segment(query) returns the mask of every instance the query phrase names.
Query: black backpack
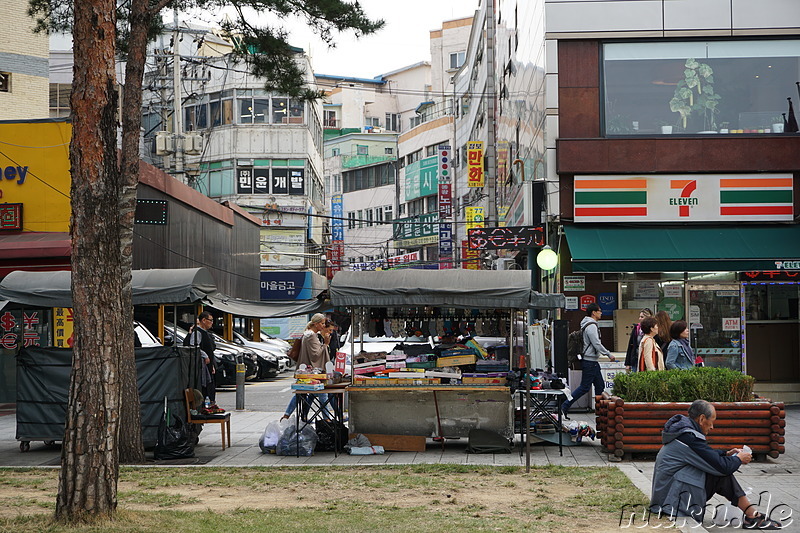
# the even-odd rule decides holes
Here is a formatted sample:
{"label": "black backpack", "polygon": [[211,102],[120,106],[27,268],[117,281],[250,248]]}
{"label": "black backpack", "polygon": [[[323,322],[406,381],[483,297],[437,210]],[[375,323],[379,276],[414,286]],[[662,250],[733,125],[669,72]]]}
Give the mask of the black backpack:
{"label": "black backpack", "polygon": [[582,354],[584,349],[583,334],[584,330],[593,322],[589,322],[580,329],[572,332],[568,335],[567,342],[567,360],[569,367],[574,369],[575,366],[579,360],[577,355]]}

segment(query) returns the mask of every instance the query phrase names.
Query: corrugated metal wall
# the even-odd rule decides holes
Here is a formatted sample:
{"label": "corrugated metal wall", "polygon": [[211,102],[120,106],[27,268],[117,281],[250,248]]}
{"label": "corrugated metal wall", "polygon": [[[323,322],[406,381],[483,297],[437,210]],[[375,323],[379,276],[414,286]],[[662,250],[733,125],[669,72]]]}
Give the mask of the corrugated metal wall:
{"label": "corrugated metal wall", "polygon": [[138,199],[164,200],[168,202],[168,219],[166,225],[134,224],[133,269],[206,267],[210,270],[220,291],[230,296],[253,300],[259,300],[259,226],[233,211],[234,226],[229,225],[171,197],[164,193],[140,182],[137,195]]}

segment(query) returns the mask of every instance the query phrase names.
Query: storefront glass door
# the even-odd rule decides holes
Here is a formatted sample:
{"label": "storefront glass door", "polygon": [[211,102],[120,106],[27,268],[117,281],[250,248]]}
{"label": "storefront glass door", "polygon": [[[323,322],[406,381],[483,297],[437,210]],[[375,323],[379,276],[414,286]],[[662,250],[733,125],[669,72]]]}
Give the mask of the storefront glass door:
{"label": "storefront glass door", "polygon": [[691,330],[691,342],[697,355],[702,356],[707,366],[729,368],[738,371],[742,371],[742,344],[741,301],[740,287],[738,283],[706,284],[689,283],[688,287],[689,307],[689,323]]}

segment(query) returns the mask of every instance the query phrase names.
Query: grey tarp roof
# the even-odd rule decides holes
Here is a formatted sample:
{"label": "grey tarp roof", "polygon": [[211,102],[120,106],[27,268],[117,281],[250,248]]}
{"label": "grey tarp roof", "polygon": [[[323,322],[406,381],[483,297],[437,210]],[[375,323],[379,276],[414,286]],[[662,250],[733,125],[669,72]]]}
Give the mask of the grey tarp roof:
{"label": "grey tarp roof", "polygon": [[[219,310],[241,316],[253,318],[281,317],[317,312],[325,303],[319,300],[283,301],[248,301],[229,297],[218,292],[213,276],[205,267],[184,269],[156,269],[132,271],[132,297],[134,305],[157,304],[182,304],[200,301],[204,304]],[[9,302],[28,307],[72,307],[71,282],[71,271],[34,272],[16,271],[7,275],[0,283],[0,309]]]}
{"label": "grey tarp roof", "polygon": [[388,271],[360,272],[341,271],[336,273],[330,287],[331,304],[335,306],[366,307],[419,306],[433,306],[467,308],[537,308],[542,309],[563,308],[566,304],[564,294],[544,294],[531,290],[531,272],[526,270],[486,271],[460,269],[442,270],[426,270],[405,269]]}
{"label": "grey tarp roof", "polygon": [[[166,269],[136,270],[132,271],[132,299],[134,305],[147,304],[178,304],[198,301],[210,293],[216,291],[216,284],[210,272],[204,268],[191,268],[187,269]],[[0,283],[0,299],[30,307],[72,307],[71,278],[71,271],[39,272],[15,271],[8,274]]]}
{"label": "grey tarp roof", "polygon": [[330,302],[318,299],[277,301],[277,300],[256,302],[229,297],[220,293],[215,293],[207,296],[204,300],[204,304],[221,311],[249,318],[275,318],[322,312],[325,308],[330,306]]}

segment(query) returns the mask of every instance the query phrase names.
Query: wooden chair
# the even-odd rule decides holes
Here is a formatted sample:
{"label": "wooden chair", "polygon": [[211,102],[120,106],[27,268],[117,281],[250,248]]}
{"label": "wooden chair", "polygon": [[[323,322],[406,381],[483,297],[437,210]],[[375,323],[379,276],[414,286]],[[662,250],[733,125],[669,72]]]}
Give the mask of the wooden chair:
{"label": "wooden chair", "polygon": [[230,420],[231,414],[229,413],[210,415],[203,415],[193,416],[191,412],[193,408],[199,412],[199,406],[195,406],[195,398],[193,389],[188,388],[184,390],[186,406],[187,421],[192,424],[219,424],[221,429],[222,445],[223,451],[226,446],[226,431],[227,433],[227,446],[231,447],[231,431]]}

